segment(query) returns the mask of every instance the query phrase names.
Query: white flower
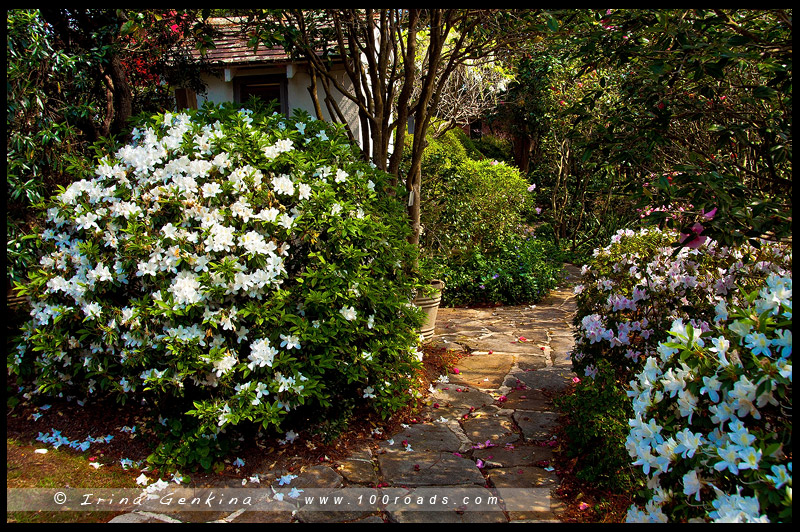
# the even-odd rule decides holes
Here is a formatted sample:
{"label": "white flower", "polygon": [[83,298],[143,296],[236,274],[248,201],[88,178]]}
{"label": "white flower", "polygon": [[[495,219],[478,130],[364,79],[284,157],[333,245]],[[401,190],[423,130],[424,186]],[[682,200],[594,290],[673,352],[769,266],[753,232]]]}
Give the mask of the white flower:
{"label": "white flower", "polygon": [[348,307],[344,306],[340,309],[340,313],[344,316],[343,317],[349,321],[353,321],[357,318],[357,314],[353,306]]}
{"label": "white flower", "polygon": [[688,496],[695,495],[695,500],[700,501],[700,491],[702,487],[702,483],[699,479],[697,474],[697,470],[693,470],[683,476],[683,493]]}
{"label": "white flower", "polygon": [[262,234],[256,231],[249,231],[240,237],[239,238],[239,245],[247,251],[247,253],[252,255],[267,254],[273,251],[277,246],[272,242],[267,242]]}
{"label": "white flower", "polygon": [[172,293],[177,305],[182,306],[192,305],[200,302],[204,298],[200,292],[201,285],[195,275],[192,271],[183,270],[174,278],[168,292]]}
{"label": "white flower", "polygon": [[284,475],[279,478],[279,485],[286,485],[290,484],[293,479],[297,478],[297,475],[294,475],[289,473],[289,474]]}
{"label": "white flower", "polygon": [[220,360],[213,361],[213,365],[215,370],[216,377],[220,377],[232,370],[238,361],[236,357],[232,354],[228,354]]}
{"label": "white flower", "polygon": [[210,252],[231,251],[235,245],[234,238],[235,228],[216,223],[211,226],[209,234],[204,242],[206,252]]}
{"label": "white flower", "polygon": [[285,335],[281,334],[280,337],[283,341],[281,342],[280,347],[286,347],[287,350],[294,348],[299,350],[301,347],[298,336],[292,335]]}
{"label": "white flower", "polygon": [[251,370],[257,367],[272,366],[273,360],[278,351],[270,345],[268,339],[259,339],[251,344],[251,354],[247,357],[252,361],[247,365]]}
{"label": "white flower", "polygon": [[294,194],[294,183],[288,175],[280,175],[272,178],[272,183],[274,188],[277,193],[286,195],[290,196]]}
{"label": "white flower", "polygon": [[290,151],[294,148],[291,139],[283,139],[277,141],[274,145],[268,146],[264,149],[264,153],[268,159],[274,159],[282,153]]}
{"label": "white flower", "polygon": [[310,185],[301,182],[298,186],[298,200],[304,200],[309,199],[311,195],[311,190],[312,190]]}

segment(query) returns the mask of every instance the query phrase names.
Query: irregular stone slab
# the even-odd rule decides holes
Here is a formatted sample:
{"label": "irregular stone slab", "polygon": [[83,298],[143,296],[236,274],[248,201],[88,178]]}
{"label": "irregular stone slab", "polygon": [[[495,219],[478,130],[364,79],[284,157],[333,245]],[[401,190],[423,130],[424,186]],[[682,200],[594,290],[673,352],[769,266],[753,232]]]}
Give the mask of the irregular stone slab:
{"label": "irregular stone slab", "polygon": [[559,508],[557,499],[552,496],[560,483],[556,473],[546,471],[542,468],[529,466],[492,469],[487,474],[490,484],[495,487],[498,496],[502,497],[509,512],[509,518],[513,520],[533,519],[538,520],[555,518],[555,511]]}
{"label": "irregular stone slab", "polygon": [[459,374],[449,374],[450,384],[457,383],[484,389],[495,389],[501,385],[515,362],[515,355],[508,353],[495,353],[483,355],[473,355],[462,358],[455,366],[458,370]]}
{"label": "irregular stone slab", "polygon": [[383,518],[378,515],[372,515],[365,518],[354,521],[352,522],[357,523],[384,523],[384,522]]}
{"label": "irregular stone slab", "polygon": [[349,459],[342,462],[337,472],[349,482],[356,484],[363,484],[374,485],[378,483],[378,477],[372,460],[356,459]]}
{"label": "irregular stone slab", "polygon": [[513,390],[506,394],[506,399],[503,404],[505,408],[517,410],[522,410],[544,412],[558,412],[552,400],[538,390],[528,389],[526,390]]}
{"label": "irregular stone slab", "polygon": [[461,423],[463,431],[470,441],[476,444],[488,441],[496,445],[502,445],[519,440],[520,436],[516,433],[514,424],[508,416],[490,416],[488,417],[476,417],[466,420]]}
{"label": "irregular stone slab", "polygon": [[522,466],[528,466],[545,461],[550,462],[554,457],[553,452],[551,448],[528,444],[520,443],[516,443],[511,446],[506,446],[490,447],[483,449],[477,449],[473,451],[472,458],[483,460],[485,469],[496,468],[506,468]]}
{"label": "irregular stone slab", "polygon": [[132,512],[119,515],[110,520],[109,523],[161,523],[168,522],[179,523],[179,520],[164,515],[149,513],[151,512]]}
{"label": "irregular stone slab", "polygon": [[[300,522],[309,523],[332,523],[353,521],[365,518],[381,510],[376,504],[369,504],[368,499],[363,505],[353,504],[357,501],[350,501],[352,488],[345,488],[340,490],[334,490],[323,494],[325,503],[318,494],[314,498],[314,502],[309,502],[305,504],[297,511],[296,516]],[[343,503],[336,503],[336,497],[342,497]]]}
{"label": "irregular stone slab", "polygon": [[444,384],[440,383],[435,386],[434,392],[431,395],[431,403],[439,404],[438,408],[430,410],[431,415],[437,418],[441,416],[448,418],[460,418],[465,414],[469,412],[471,408],[478,409],[494,402],[494,398],[487,393],[481,391],[476,388],[458,383],[450,383]]}
{"label": "irregular stone slab", "polygon": [[558,425],[561,415],[559,413],[518,410],[514,413],[513,418],[517,425],[522,430],[523,438],[527,441],[538,441],[549,440],[552,434]]}
{"label": "irregular stone slab", "polygon": [[289,487],[322,489],[320,488],[334,489],[343,486],[343,478],[334,469],[326,465],[314,466],[300,473],[297,478],[293,479]]}
{"label": "irregular stone slab", "polygon": [[409,490],[405,496],[396,497],[385,508],[391,522],[402,523],[506,523],[507,519],[497,497],[487,488],[475,486],[454,486],[420,487]]}
{"label": "irregular stone slab", "polygon": [[472,460],[457,456],[451,453],[426,451],[409,453],[392,451],[388,451],[377,457],[380,470],[385,481],[394,486],[436,486],[470,484],[483,485],[485,481],[480,471]]}
{"label": "irregular stone slab", "polygon": [[[491,351],[495,354],[502,353],[527,354],[534,353],[539,349],[539,345],[547,342],[546,332],[539,330],[534,331],[530,330],[522,330],[511,333],[497,334],[491,337],[483,339],[470,339],[464,340],[474,352],[487,352]],[[521,336],[525,338],[525,341],[520,341]]]}
{"label": "irregular stone slab", "polygon": [[393,450],[406,453],[404,441],[415,451],[459,451],[462,447],[462,442],[445,423],[421,423],[412,425],[396,433],[391,437],[392,443],[388,440],[382,441],[379,445],[382,449]]}
{"label": "irregular stone slab", "polygon": [[572,379],[575,375],[570,368],[554,366],[533,371],[525,372],[516,375],[516,377],[530,388],[555,392],[561,392],[567,389],[572,384]]}
{"label": "irregular stone slab", "polygon": [[569,354],[574,347],[574,338],[571,336],[557,336],[555,335],[551,337],[550,344],[552,349],[551,356],[554,365],[559,366],[565,366],[571,368],[572,363]]}
{"label": "irregular stone slab", "polygon": [[271,501],[262,505],[266,510],[247,510],[231,518],[228,522],[235,523],[289,523],[293,521],[294,513],[297,509],[296,505],[286,501]]}
{"label": "irregular stone slab", "polygon": [[547,471],[541,467],[531,466],[517,466],[519,467],[501,468],[490,469],[486,475],[491,485],[497,488],[539,488],[554,489],[558,487],[560,483],[557,474],[553,471]]}

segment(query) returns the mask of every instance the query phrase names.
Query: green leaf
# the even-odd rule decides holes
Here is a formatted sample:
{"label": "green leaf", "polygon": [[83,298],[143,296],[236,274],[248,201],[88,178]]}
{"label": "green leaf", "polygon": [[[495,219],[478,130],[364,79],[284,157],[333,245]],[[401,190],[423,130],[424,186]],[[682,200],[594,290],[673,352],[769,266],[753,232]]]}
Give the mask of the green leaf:
{"label": "green leaf", "polygon": [[753,91],[753,96],[756,98],[767,100],[773,99],[778,93],[775,89],[765,86],[757,86]]}

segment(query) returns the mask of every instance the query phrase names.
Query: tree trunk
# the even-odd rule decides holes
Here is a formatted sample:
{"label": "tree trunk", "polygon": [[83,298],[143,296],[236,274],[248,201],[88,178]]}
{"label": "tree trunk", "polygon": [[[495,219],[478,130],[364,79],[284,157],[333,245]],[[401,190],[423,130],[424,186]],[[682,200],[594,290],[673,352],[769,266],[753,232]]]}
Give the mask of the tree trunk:
{"label": "tree trunk", "polygon": [[525,135],[514,135],[512,143],[514,154],[514,160],[515,164],[523,174],[527,174],[530,166],[530,157],[532,142],[531,138]]}
{"label": "tree trunk", "polygon": [[108,73],[113,83],[114,97],[114,113],[111,132],[118,135],[128,127],[128,121],[132,115],[133,101],[133,95],[128,76],[118,56],[114,55],[109,66]]}

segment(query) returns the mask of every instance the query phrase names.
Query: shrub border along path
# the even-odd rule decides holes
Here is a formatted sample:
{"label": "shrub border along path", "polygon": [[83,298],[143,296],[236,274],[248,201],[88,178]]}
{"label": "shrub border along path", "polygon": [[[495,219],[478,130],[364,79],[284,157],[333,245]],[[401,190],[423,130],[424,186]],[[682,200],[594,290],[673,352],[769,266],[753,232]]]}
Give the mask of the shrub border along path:
{"label": "shrub border along path", "polygon": [[[449,523],[526,521],[531,522],[556,522],[565,508],[555,495],[561,481],[553,468],[554,432],[562,415],[553,406],[552,397],[567,388],[575,377],[568,354],[573,345],[572,320],[576,308],[572,286],[581,277],[579,268],[565,264],[566,280],[538,305],[479,308],[440,308],[433,344],[439,347],[467,352],[448,375],[433,386],[419,423],[407,425],[381,443],[377,450],[364,449],[339,462],[312,467],[292,478],[289,484],[281,484],[280,477],[287,472],[268,473],[257,487],[287,494],[291,486],[303,490],[300,497],[271,502],[268,512],[251,509],[207,512],[189,511],[171,513],[138,511],[117,516],[110,522],[385,522],[436,522]],[[324,508],[303,505],[304,495],[355,493],[354,488],[377,489],[371,492],[430,497],[439,494],[500,495],[512,500],[515,488],[523,488],[527,498],[533,491],[542,496],[530,498],[527,510],[500,505],[476,507],[455,506],[446,510],[418,511],[412,503],[366,505],[334,511],[330,504]]]}

